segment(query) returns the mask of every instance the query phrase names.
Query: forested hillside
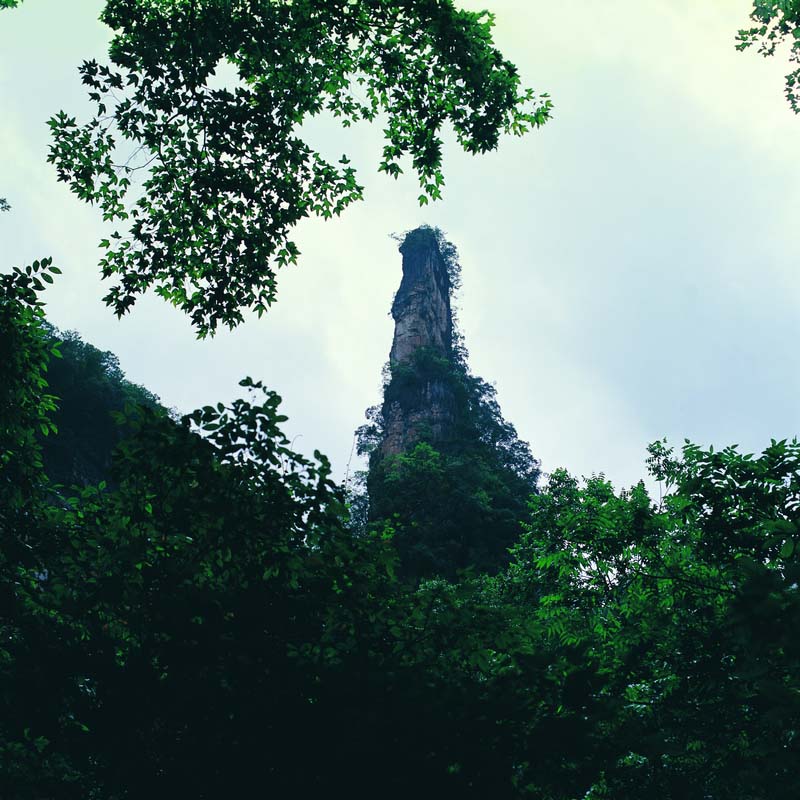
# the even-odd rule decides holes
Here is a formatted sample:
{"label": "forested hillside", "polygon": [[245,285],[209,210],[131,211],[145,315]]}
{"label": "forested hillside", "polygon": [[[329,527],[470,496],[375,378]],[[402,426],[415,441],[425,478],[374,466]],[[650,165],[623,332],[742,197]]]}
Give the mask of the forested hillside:
{"label": "forested hillside", "polygon": [[114,449],[130,431],[123,420],[126,410],[140,405],[156,408],[159,404],[158,398],[145,389],[127,381],[115,355],[85,342],[74,332],[62,333],[55,329],[48,329],[50,340],[57,354],[49,363],[47,373],[47,391],[57,399],[55,408],[50,417],[59,435],[43,436],[40,440],[45,470],[49,478],[57,484],[86,486],[110,480],[111,456]]}

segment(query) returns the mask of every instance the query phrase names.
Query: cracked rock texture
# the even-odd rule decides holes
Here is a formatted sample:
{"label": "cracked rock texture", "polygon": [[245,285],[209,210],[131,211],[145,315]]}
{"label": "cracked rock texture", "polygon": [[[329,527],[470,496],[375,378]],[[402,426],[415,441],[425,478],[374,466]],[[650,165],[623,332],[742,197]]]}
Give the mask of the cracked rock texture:
{"label": "cracked rock texture", "polygon": [[[398,368],[414,369],[415,355],[423,347],[426,354],[451,361],[453,326],[450,302],[450,281],[446,264],[441,254],[436,236],[430,228],[418,228],[407,235],[401,246],[403,277],[391,309],[396,324],[389,363],[393,369],[393,382],[398,380]],[[381,446],[381,456],[390,456],[406,451],[423,437],[434,444],[446,441],[450,436],[453,426],[455,401],[450,383],[441,378],[404,375],[403,386],[394,399],[384,403],[384,439]]]}

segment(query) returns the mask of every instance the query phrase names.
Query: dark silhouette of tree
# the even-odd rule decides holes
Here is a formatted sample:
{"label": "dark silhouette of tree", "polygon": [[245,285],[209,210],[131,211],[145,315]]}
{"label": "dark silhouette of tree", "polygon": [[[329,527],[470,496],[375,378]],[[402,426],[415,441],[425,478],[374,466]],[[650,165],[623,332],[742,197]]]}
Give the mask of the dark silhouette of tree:
{"label": "dark silhouette of tree", "polygon": [[[421,182],[420,203],[439,197],[443,186],[441,129],[451,125],[459,145],[472,154],[496,149],[501,133],[520,135],[549,119],[550,100],[522,89],[517,71],[491,44],[492,14],[457,10],[452,0],[322,0],[285,2],[281,0],[108,0],[102,18],[115,32],[108,65],[86,61],[80,70],[97,114],[85,125],[61,111],[50,120],[53,138],[49,159],[76,195],[102,209],[104,219],[123,225],[101,244],[108,250],[101,262],[102,276],[119,280],[104,299],[121,316],[148,287],[189,314],[200,336],[212,333],[220,323],[235,327],[247,307],[261,315],[276,297],[276,268],[297,259],[298,249],[289,237],[295,225],[310,214],[330,218],[361,197],[363,191],[347,158],[329,163],[300,137],[301,122],[326,111],[346,126],[385,115],[386,143],[378,169],[397,178],[406,158]],[[219,88],[212,82],[217,70],[228,64],[238,77],[233,88]]]}
{"label": "dark silhouette of tree", "polygon": [[127,380],[115,355],[107,351],[102,351],[83,341],[74,331],[63,332],[50,328],[50,338],[57,347],[60,357],[51,360],[47,371],[48,391],[58,399],[57,406],[50,416],[59,432],[58,436],[43,437],[41,443],[44,464],[48,477],[56,483],[68,486],[73,484],[90,485],[109,479],[112,451],[130,432],[124,421],[125,409],[142,405],[156,407],[160,405],[158,398],[145,389]]}

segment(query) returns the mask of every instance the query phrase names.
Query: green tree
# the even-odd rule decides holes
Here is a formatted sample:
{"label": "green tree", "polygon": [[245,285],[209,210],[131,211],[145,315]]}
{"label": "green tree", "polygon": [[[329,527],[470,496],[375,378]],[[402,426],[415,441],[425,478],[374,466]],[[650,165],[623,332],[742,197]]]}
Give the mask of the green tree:
{"label": "green tree", "polygon": [[[550,100],[521,89],[517,70],[491,44],[492,15],[457,10],[452,0],[336,0],[292,2],[281,0],[108,0],[102,18],[115,32],[108,66],[86,61],[80,71],[97,112],[85,125],[61,111],[49,121],[54,138],[49,158],[76,195],[102,209],[104,219],[125,224],[103,242],[102,274],[119,280],[104,299],[121,316],[148,287],[189,314],[200,336],[213,332],[218,324],[237,325],[246,307],[262,314],[276,297],[276,267],[296,260],[299,251],[289,237],[293,227],[307,215],[330,217],[361,197],[362,190],[346,157],[331,164],[302,139],[298,130],[303,121],[326,110],[345,125],[384,116],[386,141],[379,169],[396,177],[406,156],[421,182],[420,202],[439,197],[443,183],[441,130],[449,124],[464,150],[478,154],[495,148],[503,131],[519,135],[549,119]],[[225,64],[235,68],[237,79],[233,88],[218,88],[212,79]]]}
{"label": "green tree", "polygon": [[44,319],[43,304],[37,295],[60,271],[48,258],[0,276],[0,483],[3,501],[0,505],[0,514],[21,502],[36,482],[42,463],[38,437],[50,435],[56,429],[50,417],[55,408],[55,397],[44,391],[48,384],[45,377],[50,355],[58,355],[57,344],[50,339]]}
{"label": "green tree", "polygon": [[[780,47],[788,45],[788,58],[791,63],[800,65],[800,0],[755,0],[750,17],[755,24],[752,28],[739,30],[736,48],[741,51],[757,44],[759,53],[766,57],[773,56]],[[786,74],[785,94],[794,113],[800,113],[800,66]]]}
{"label": "green tree", "polygon": [[[250,399],[201,409],[179,423],[151,404],[132,414],[129,439],[118,446],[109,485],[88,486],[68,498],[45,480],[36,431],[54,409],[44,372],[52,347],[37,298],[47,261],[4,276],[0,306],[3,340],[14,341],[0,383],[13,413],[3,417],[0,523],[0,793],[4,797],[141,798],[182,793],[204,799],[259,790],[281,795],[373,797],[377,785],[386,796],[600,798],[787,799],[797,797],[800,651],[795,633],[800,619],[800,442],[775,442],[759,457],[686,446],[678,459],[663,444],[651,447],[651,471],[668,489],[656,505],[641,485],[619,494],[600,476],[582,485],[560,470],[529,501],[527,521],[508,566],[491,576],[423,580],[411,588],[397,581],[391,526],[354,537],[346,524],[344,493],[331,482],[328,462],[295,455],[282,432],[278,396],[249,381]],[[443,455],[424,443],[404,457],[419,480],[400,488],[412,499],[441,491]]]}
{"label": "green tree", "polygon": [[38,724],[42,710],[52,702],[51,710],[59,708],[58,695],[70,696],[70,688],[52,680],[39,695],[29,696],[24,687],[30,674],[27,664],[53,656],[44,643],[43,630],[51,630],[58,621],[37,613],[22,598],[35,595],[42,576],[46,575],[48,550],[55,544],[46,517],[52,498],[43,472],[40,439],[57,433],[50,418],[57,399],[47,392],[46,368],[51,357],[59,353],[50,338],[38,294],[59,270],[47,258],[0,276],[0,776],[0,793],[10,796],[30,797],[28,790],[12,795],[6,790],[9,785],[30,786],[32,780],[40,787],[48,786],[51,779],[62,780],[76,775],[68,758],[60,752],[43,753],[47,743]]}
{"label": "green tree", "polygon": [[[279,397],[245,381],[255,398],[198,410],[180,424],[152,405],[142,407],[129,423],[132,437],[118,447],[110,480],[66,498],[48,485],[35,458],[36,478],[25,493],[5,496],[26,528],[3,528],[0,680],[0,794],[13,799],[45,796],[142,798],[180,793],[200,798],[220,798],[255,790],[306,797],[324,791],[355,797],[372,797],[378,785],[386,796],[400,798],[421,790],[443,796],[511,796],[521,752],[554,781],[563,752],[553,746],[537,755],[533,732],[543,733],[559,693],[544,665],[565,656],[535,645],[535,632],[475,582],[457,587],[438,580],[410,593],[393,579],[395,557],[385,532],[354,538],[346,527],[343,492],[331,483],[328,462],[294,455],[280,430]],[[19,346],[21,368],[5,376],[33,399],[20,429],[27,431],[50,409],[35,403],[49,339],[45,329]],[[18,460],[39,448],[34,436],[8,455]],[[508,711],[523,708],[524,726]],[[535,701],[531,692],[551,688]]]}
{"label": "green tree", "polygon": [[[377,785],[385,796],[398,798],[422,791],[437,796],[518,796],[528,769],[540,786],[575,788],[575,769],[561,765],[567,751],[571,765],[593,751],[593,721],[553,719],[586,673],[579,650],[544,641],[539,627],[520,604],[505,602],[493,583],[429,581],[412,593],[395,581],[395,558],[387,530],[355,538],[345,525],[343,493],[330,481],[329,466],[321,456],[313,462],[292,453],[280,429],[279,397],[248,381],[255,398],[199,410],[179,424],[157,407],[144,406],[130,420],[131,438],[118,447],[109,485],[86,486],[72,498],[54,491],[42,473],[35,435],[8,451],[9,461],[31,464],[26,488],[3,496],[19,525],[3,527],[0,686],[0,794],[13,799],[49,796],[141,798],[180,793],[204,799],[255,790],[311,797],[323,791],[354,797],[373,797]],[[16,428],[25,433],[53,411],[43,383],[49,332],[35,320],[3,377],[30,399]],[[37,300],[25,287],[38,273],[15,272],[20,287],[9,291],[10,320]]]}
{"label": "green tree", "polygon": [[600,704],[596,719],[604,736],[606,750],[588,790],[592,797],[736,798],[740,800],[795,797],[800,787],[794,765],[798,756],[797,727],[800,722],[799,650],[791,638],[800,620],[800,600],[797,595],[800,564],[796,552],[799,494],[800,443],[774,442],[758,459],[732,448],[717,452],[687,444],[678,460],[661,444],[651,448],[653,474],[667,483],[669,491],[660,506],[654,507],[642,485],[617,495],[602,477],[592,479],[583,487],[561,470],[552,475],[547,490],[531,499],[531,521],[502,584],[508,600],[528,604],[532,614],[564,645],[582,647],[606,681],[595,699]]}
{"label": "green tree", "polygon": [[159,400],[152,393],[126,379],[116,356],[112,353],[100,350],[85,342],[74,332],[62,332],[50,328],[50,339],[58,344],[60,357],[49,364],[46,376],[51,394],[58,398],[57,407],[51,412],[51,418],[60,435],[44,437],[41,442],[45,471],[53,482],[69,486],[73,484],[90,485],[109,480],[112,454],[117,444],[129,435],[130,431],[121,418],[127,408],[141,405],[159,407]]}

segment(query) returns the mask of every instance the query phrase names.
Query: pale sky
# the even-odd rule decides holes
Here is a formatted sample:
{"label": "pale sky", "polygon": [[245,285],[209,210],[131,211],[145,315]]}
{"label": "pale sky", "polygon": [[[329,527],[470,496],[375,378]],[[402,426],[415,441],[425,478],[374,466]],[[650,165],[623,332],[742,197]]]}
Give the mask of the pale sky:
{"label": "pale sky", "polygon": [[119,322],[100,300],[107,290],[96,267],[103,230],[98,213],[72,196],[47,163],[47,118],[61,108],[85,120],[88,110],[76,69],[83,59],[104,56],[109,32],[96,21],[102,0],[26,0],[19,10],[0,12],[0,192],[14,208],[0,217],[0,270],[50,255],[65,274],[45,296],[51,321],[118,355],[126,374],[181,411],[240,395],[240,377],[260,379],[283,395],[288,431],[300,451],[325,451],[342,477],[363,411],[380,398],[380,375],[392,338],[389,305],[400,278],[400,257],[389,235],[426,223],[440,226],[460,250],[463,269],[460,316],[475,373],[496,384],[502,409],[548,471],[563,465],[577,476],[603,472],[618,485],[630,485],[645,475],[645,445],[658,438],[761,450],[774,438],[794,437],[800,428],[800,266],[797,262],[800,161],[796,156],[800,124],[782,97],[784,63],[734,51],[735,32],[746,25],[750,0],[558,0],[469,0],[461,5],[497,13],[496,44],[518,66],[525,83],[552,95],[555,119],[522,139],[504,138],[497,153],[471,158],[447,142],[444,200],[420,210],[413,175],[396,182],[376,172],[382,143],[379,125],[342,131],[324,119],[307,126],[312,142],[328,156],[350,155],[367,190],[365,199],[335,220],[302,222],[295,237],[303,252],[298,266],[281,271],[278,302],[269,314],[209,340],[197,341],[185,315],[150,296]]}

